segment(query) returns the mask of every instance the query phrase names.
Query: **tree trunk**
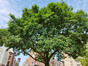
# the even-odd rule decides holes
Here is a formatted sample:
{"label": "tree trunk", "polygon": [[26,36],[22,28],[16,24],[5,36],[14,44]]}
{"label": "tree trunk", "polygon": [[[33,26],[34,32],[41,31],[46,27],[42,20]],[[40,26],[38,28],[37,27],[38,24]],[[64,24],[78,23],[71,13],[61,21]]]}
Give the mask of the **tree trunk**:
{"label": "tree trunk", "polygon": [[49,66],[49,61],[46,61],[45,64],[45,66]]}

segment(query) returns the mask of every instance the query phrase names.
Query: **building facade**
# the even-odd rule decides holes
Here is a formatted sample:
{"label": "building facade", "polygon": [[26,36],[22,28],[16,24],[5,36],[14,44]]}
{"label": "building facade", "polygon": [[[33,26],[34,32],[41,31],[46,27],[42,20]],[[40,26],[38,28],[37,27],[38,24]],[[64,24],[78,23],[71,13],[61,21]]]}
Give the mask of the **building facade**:
{"label": "building facade", "polygon": [[7,47],[3,46],[1,47],[0,48],[0,66],[15,66],[13,65],[15,61],[14,60],[14,53],[10,50],[7,51]]}
{"label": "building facade", "polygon": [[[44,66],[44,64],[40,62],[36,61],[29,56],[27,60],[23,63],[23,66]],[[35,53],[31,51],[30,54],[33,56],[31,57],[35,57],[36,53]]]}
{"label": "building facade", "polygon": [[[36,61],[29,56],[27,60],[24,62],[22,66],[45,66],[44,63],[43,63]],[[60,65],[64,66],[63,63],[64,62],[59,61],[55,60],[57,59],[51,58],[50,63],[49,61],[50,66],[62,66]],[[35,57],[36,53],[35,53],[31,51],[30,54],[33,56],[31,57]]]}
{"label": "building facade", "polygon": [[80,62],[77,60],[73,58],[67,54],[64,54],[64,55],[66,58],[62,60],[64,62],[64,66],[82,66]]}
{"label": "building facade", "polygon": [[2,66],[6,65],[6,62],[8,58],[9,51],[6,51],[7,48],[3,46],[1,47],[0,48],[0,66]]}
{"label": "building facade", "polygon": [[6,66],[15,66],[13,65],[15,61],[14,58],[14,52],[13,54],[10,50],[8,56],[6,63]]}
{"label": "building facade", "polygon": [[[64,54],[65,58],[66,59],[63,59],[60,61],[55,60],[57,59],[51,58],[50,63],[49,61],[50,66],[82,66],[80,62],[74,59],[66,54]],[[45,66],[43,63],[36,61],[30,57],[28,57],[28,59],[24,62],[22,66]],[[35,54],[34,52],[30,52],[30,53],[34,58]]]}

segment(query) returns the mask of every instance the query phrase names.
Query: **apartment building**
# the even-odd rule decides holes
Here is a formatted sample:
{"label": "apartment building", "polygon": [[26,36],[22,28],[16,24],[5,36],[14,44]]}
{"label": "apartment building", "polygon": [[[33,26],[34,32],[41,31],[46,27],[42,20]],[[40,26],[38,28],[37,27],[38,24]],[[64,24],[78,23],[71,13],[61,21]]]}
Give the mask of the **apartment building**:
{"label": "apartment building", "polygon": [[[51,58],[50,62],[50,66],[82,66],[80,62],[74,59],[67,54],[65,54],[63,55],[67,58],[60,60],[62,61],[57,61],[56,59],[52,58]],[[30,57],[28,57],[28,59],[24,62],[22,66],[45,66],[43,63],[36,61]],[[35,53],[31,51],[30,53],[34,58],[35,54]]]}
{"label": "apartment building", "polygon": [[1,47],[0,48],[0,66],[15,66],[13,65],[14,63],[12,62],[16,62],[14,60],[14,53],[10,50],[7,51],[7,47],[3,46]]}
{"label": "apartment building", "polygon": [[76,59],[73,58],[67,54],[64,54],[66,58],[61,60],[64,62],[64,66],[82,66],[80,62]]}
{"label": "apartment building", "polygon": [[12,62],[15,62],[14,57],[14,52],[13,54],[10,50],[8,56],[6,63],[6,66],[15,66],[13,65],[14,63]]}
{"label": "apartment building", "polygon": [[[22,66],[45,66],[44,63],[43,63],[36,61],[29,56],[27,60],[24,62]],[[52,58],[50,61],[50,66],[57,66],[62,65],[63,66],[63,62],[59,61],[55,60],[57,59]],[[30,53],[34,58],[36,54],[36,53],[32,51]]]}
{"label": "apartment building", "polygon": [[[44,66],[44,64],[40,62],[36,61],[29,56],[27,60],[23,63],[23,66]],[[32,50],[30,53],[34,58],[36,54],[36,52],[35,54]]]}

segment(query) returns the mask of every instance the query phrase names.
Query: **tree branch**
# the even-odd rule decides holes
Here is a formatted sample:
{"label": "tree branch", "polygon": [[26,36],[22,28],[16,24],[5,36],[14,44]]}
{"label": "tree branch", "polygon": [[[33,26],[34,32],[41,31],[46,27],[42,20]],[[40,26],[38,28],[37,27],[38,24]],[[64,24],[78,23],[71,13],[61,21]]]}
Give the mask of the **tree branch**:
{"label": "tree branch", "polygon": [[50,55],[49,60],[50,60],[53,55],[59,50],[57,49]]}
{"label": "tree branch", "polygon": [[30,57],[36,61],[38,61],[44,63],[42,60],[35,58],[37,57],[34,58],[30,53],[26,52],[25,51],[26,54],[30,56]]}

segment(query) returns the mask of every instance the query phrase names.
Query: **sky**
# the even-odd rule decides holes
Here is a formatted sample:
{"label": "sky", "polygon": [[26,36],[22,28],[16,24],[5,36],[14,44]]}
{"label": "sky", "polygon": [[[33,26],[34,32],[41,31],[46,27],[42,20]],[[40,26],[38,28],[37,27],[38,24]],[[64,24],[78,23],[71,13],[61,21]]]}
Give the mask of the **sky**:
{"label": "sky", "polygon": [[[60,0],[0,0],[0,28],[8,28],[8,22],[10,19],[9,15],[10,13],[13,14],[17,17],[21,17],[22,11],[24,8],[29,8],[30,9],[32,5],[36,4],[40,7],[43,8],[41,7],[47,6],[48,3],[53,2],[60,2]],[[88,12],[88,0],[62,0],[64,1],[70,6],[72,6],[75,12],[76,11],[82,9],[83,11]],[[26,60],[28,56],[24,56],[22,53],[19,57],[18,55],[17,58],[20,57],[21,59],[21,61],[19,66],[22,66],[22,63]]]}

